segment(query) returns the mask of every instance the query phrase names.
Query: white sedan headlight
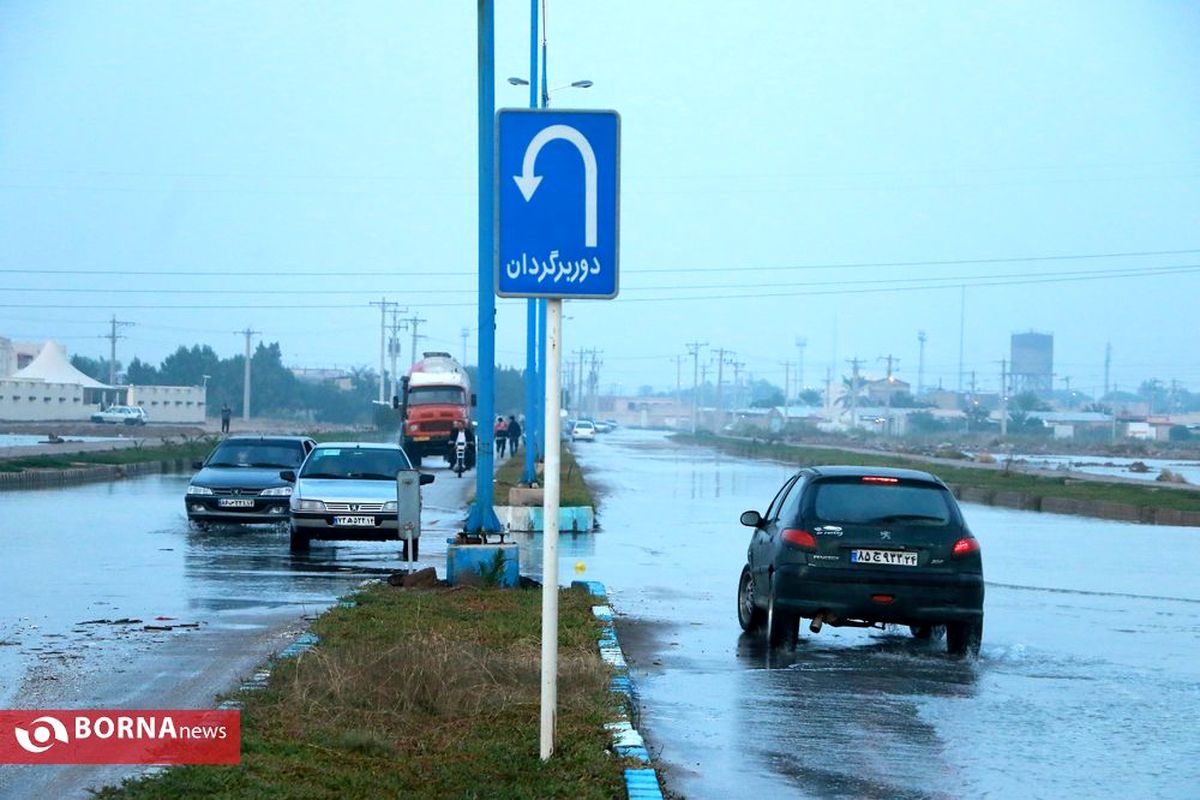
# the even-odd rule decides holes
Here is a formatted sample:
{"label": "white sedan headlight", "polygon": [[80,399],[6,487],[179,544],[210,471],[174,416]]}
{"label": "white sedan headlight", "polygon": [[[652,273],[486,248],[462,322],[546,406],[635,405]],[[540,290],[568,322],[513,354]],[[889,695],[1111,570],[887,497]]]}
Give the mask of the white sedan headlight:
{"label": "white sedan headlight", "polygon": [[268,497],[288,497],[292,495],[293,487],[289,485],[290,486],[284,486],[266,489],[261,492],[259,496]]}
{"label": "white sedan headlight", "polygon": [[189,484],[186,493],[188,495],[212,495],[213,492],[210,488],[206,487]]}
{"label": "white sedan headlight", "polygon": [[383,504],[382,511],[385,512],[396,512],[398,509],[398,505],[397,501],[393,500],[394,501],[388,501]]}
{"label": "white sedan headlight", "polygon": [[295,505],[295,509],[302,512],[321,512],[325,511],[325,506],[323,502],[319,500],[299,500]]}

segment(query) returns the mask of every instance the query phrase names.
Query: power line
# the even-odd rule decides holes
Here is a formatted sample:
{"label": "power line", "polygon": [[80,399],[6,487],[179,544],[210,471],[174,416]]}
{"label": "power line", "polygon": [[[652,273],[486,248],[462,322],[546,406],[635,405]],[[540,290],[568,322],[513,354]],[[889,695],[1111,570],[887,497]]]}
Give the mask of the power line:
{"label": "power line", "polygon": [[[793,292],[766,292],[708,295],[637,297],[622,297],[622,302],[629,303],[647,302],[722,301],[733,299],[768,299],[772,298],[875,294],[885,292],[934,291],[961,287],[978,288],[1031,285],[1128,278],[1144,278],[1200,272],[1200,264],[1113,274],[1104,272],[1068,273],[1063,277],[1013,279],[1002,277],[998,279],[988,278],[972,282],[959,280],[951,284],[897,286],[891,285],[849,289],[827,289]],[[357,304],[264,304],[258,303],[236,304],[108,304],[110,308],[126,310],[151,309],[176,310],[220,310],[253,309],[261,310],[346,309],[360,308]],[[93,304],[25,303],[0,304],[0,308],[59,310],[94,310]],[[476,307],[475,302],[439,302],[421,304],[427,307],[451,308]],[[709,286],[703,288],[718,290],[734,287]],[[917,279],[895,279],[896,282]],[[839,285],[843,282],[817,285]]]}
{"label": "power line", "polygon": [[[964,265],[1151,257],[1200,253],[1200,248],[1189,249],[1001,257],[959,259],[828,263],[762,266],[706,267],[637,267],[638,274],[656,273],[681,273],[771,271]],[[425,271],[399,271],[390,268],[364,271],[326,270],[301,270],[263,271],[245,269],[196,272],[195,268],[173,271],[153,270],[5,267],[0,267],[1,274],[127,275],[195,278],[199,274],[206,276],[267,277],[372,277],[423,277],[429,274]],[[440,277],[470,277],[476,272],[439,272]]]}

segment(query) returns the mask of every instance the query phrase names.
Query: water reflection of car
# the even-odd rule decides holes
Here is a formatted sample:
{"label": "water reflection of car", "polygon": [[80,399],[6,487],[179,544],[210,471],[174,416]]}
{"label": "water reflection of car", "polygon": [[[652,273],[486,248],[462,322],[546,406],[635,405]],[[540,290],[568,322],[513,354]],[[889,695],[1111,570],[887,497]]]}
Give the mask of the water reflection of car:
{"label": "water reflection of car", "polygon": [[570,438],[572,442],[581,441],[594,441],[596,436],[596,427],[591,420],[577,420],[571,429]]}
{"label": "water reflection of car", "polygon": [[204,460],[193,465],[198,471],[191,480],[186,491],[185,504],[188,520],[200,528],[215,523],[232,524],[283,523],[287,521],[292,486],[280,477],[280,470],[298,468],[316,444],[312,439],[304,437],[270,436],[238,436],[226,438]]}
{"label": "water reflection of car", "polygon": [[749,510],[741,515],[742,524],[754,529],[738,588],[738,618],[745,631],[765,629],[770,642],[777,643],[795,637],[801,617],[811,619],[814,634],[824,625],[866,627],[893,624],[908,625],[916,638],[929,638],[944,628],[948,652],[957,655],[977,653],[982,634],[984,586],[979,542],[971,534],[949,489],[933,475],[919,471],[854,467],[816,467],[799,470],[786,481],[764,513]]}
{"label": "water reflection of car", "polygon": [[[401,541],[398,524],[397,474],[413,468],[408,456],[397,443],[322,443],[311,452],[299,470],[280,477],[295,480],[290,500],[291,520],[291,546],[294,551],[307,549],[311,540]],[[419,558],[419,529],[414,532],[412,559]],[[420,485],[432,484],[434,475],[421,474]]]}
{"label": "water reflection of car", "polygon": [[109,424],[144,425],[148,422],[148,415],[142,407],[138,406],[113,405],[104,410],[91,414],[90,419],[94,423]]}

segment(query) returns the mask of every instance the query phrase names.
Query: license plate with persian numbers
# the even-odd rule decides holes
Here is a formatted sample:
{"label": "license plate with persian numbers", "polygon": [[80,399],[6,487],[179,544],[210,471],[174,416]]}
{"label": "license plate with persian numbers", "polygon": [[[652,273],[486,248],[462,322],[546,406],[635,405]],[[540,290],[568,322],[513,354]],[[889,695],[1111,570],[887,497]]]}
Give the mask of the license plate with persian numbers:
{"label": "license plate with persian numbers", "polygon": [[221,498],[218,502],[219,506],[223,508],[252,508],[255,502],[253,499],[239,498]]}
{"label": "license plate with persian numbers", "polygon": [[914,551],[881,550],[869,549],[855,549],[850,551],[850,562],[855,563],[877,565],[918,566],[918,553]]}
{"label": "license plate with persian numbers", "polygon": [[334,526],[357,526],[370,527],[375,526],[377,520],[372,516],[334,516],[333,520]]}

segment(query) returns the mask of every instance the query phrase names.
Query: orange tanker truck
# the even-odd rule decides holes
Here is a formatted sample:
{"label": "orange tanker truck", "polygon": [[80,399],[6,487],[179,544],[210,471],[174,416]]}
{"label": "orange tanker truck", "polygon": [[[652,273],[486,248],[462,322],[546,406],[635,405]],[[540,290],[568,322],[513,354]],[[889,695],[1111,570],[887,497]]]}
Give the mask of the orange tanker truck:
{"label": "orange tanker truck", "polygon": [[400,442],[415,467],[419,467],[424,457],[440,457],[453,466],[455,459],[455,439],[460,426],[468,431],[465,465],[468,469],[474,467],[476,457],[475,428],[471,420],[471,409],[476,399],[470,390],[470,380],[464,368],[448,352],[425,352],[422,359],[413,364],[406,376],[402,378],[402,394],[393,399],[393,406],[401,412]]}

